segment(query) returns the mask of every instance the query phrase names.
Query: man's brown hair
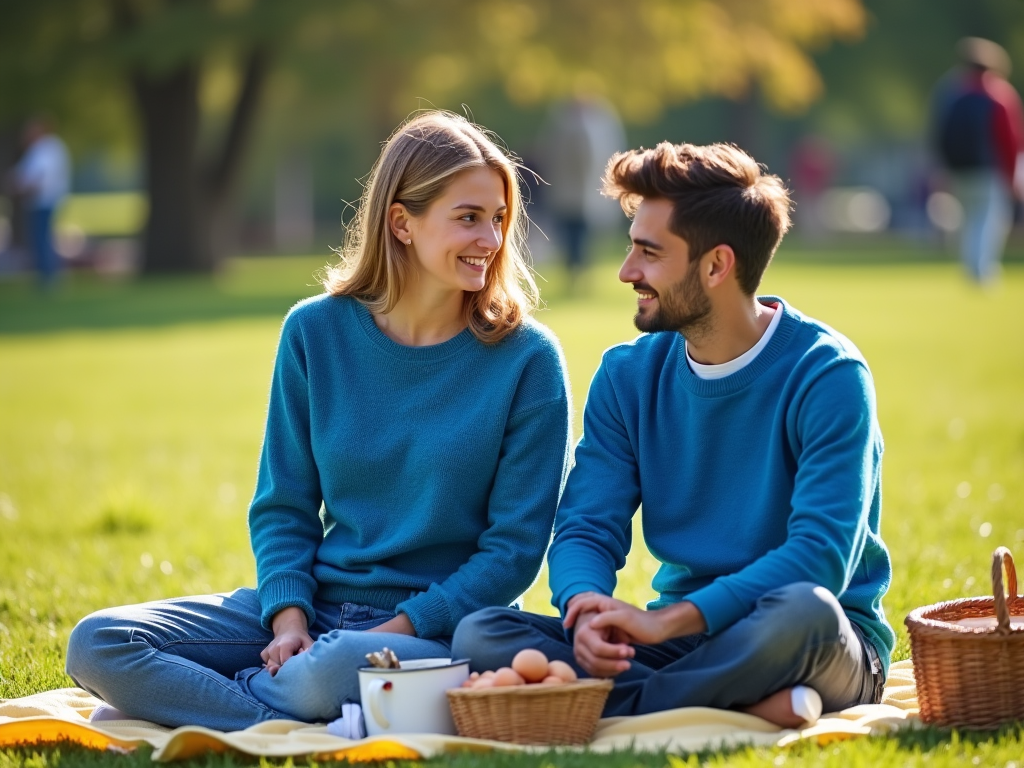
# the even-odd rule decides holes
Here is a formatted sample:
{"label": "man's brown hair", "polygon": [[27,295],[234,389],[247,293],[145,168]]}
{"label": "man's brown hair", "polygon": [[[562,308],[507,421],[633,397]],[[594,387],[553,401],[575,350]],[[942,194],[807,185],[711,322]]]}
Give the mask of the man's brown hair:
{"label": "man's brown hair", "polygon": [[783,236],[790,226],[790,199],[788,190],[777,176],[768,174],[745,152],[733,145],[719,143],[703,146],[662,142],[652,149],[640,149],[614,155],[609,162],[603,180],[603,194],[618,200],[627,215],[633,216],[643,198],[668,200],[674,205],[668,229],[688,243],[691,260],[695,260],[719,245],[730,245],[736,256],[736,274],[740,288],[748,295],[754,294],[769,263]]}

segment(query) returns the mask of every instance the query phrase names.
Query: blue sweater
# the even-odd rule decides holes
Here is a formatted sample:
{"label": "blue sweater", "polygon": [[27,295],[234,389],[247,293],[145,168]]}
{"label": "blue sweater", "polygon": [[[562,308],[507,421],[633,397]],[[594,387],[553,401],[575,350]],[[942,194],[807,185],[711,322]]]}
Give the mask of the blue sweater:
{"label": "blue sweater", "polygon": [[891,579],[890,559],[879,533],[882,439],[876,418],[875,397],[870,371],[851,341],[771,296],[762,302],[779,302],[785,312],[770,342],[746,368],[718,380],[700,380],[686,363],[684,338],[678,333],[649,334],[608,350],[594,378],[584,412],[584,431],[558,512],[548,563],[554,604],[563,612],[570,597],[585,590],[611,595],[630,547],[631,519],[642,499],[643,534],[650,551],[662,564],[652,583],[661,596],[647,607],[653,610],[686,599],[700,608],[712,636],[751,612],[759,597],[777,587],[806,580],[828,588],[878,651],[886,672],[895,637],[880,605]]}
{"label": "blue sweater", "polygon": [[423,347],[404,347],[380,332],[367,308],[353,299],[324,294],[296,305],[284,321],[274,372],[256,490],[248,516],[264,627],[283,607],[298,606],[314,621],[313,596],[331,603],[353,602],[406,613],[420,637],[450,636],[462,617],[483,607],[509,605],[534,581],[541,565],[570,458],[570,397],[562,352],[553,334],[530,319],[497,344],[481,344],[468,329],[444,343]]}

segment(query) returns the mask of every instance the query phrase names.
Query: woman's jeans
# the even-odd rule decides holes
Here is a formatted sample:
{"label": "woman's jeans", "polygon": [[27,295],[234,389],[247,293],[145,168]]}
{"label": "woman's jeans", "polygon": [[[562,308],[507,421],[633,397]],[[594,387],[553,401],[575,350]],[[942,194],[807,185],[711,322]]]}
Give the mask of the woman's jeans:
{"label": "woman's jeans", "polygon": [[[820,694],[826,713],[855,705],[880,701],[884,679],[875,649],[849,620],[835,597],[825,589],[809,583],[796,583],[764,594],[751,614],[711,637],[702,634],[677,638],[657,645],[638,645],[629,670],[618,675],[604,710],[604,716],[640,715],[682,707],[738,708],[755,704],[777,691],[800,684],[812,687]],[[453,652],[457,658],[470,658],[475,671],[508,665],[515,653],[524,648],[538,648],[550,658],[568,662],[582,675],[560,619],[500,608],[487,608],[462,619],[453,637]]]}
{"label": "woman's jeans", "polygon": [[289,719],[307,722],[328,721],[340,716],[342,703],[359,701],[357,668],[367,666],[365,655],[388,646],[402,659],[450,657],[450,638],[421,639],[400,634],[365,632],[394,617],[394,612],[349,603],[335,605],[313,600],[317,619],[308,631],[315,642],[310,649],[289,659],[273,677],[264,669],[260,654],[273,639],[273,633],[260,625],[261,606],[255,591],[246,587],[230,593],[189,597],[107,609],[87,616],[73,630],[68,647],[67,672],[78,685],[129,716],[169,726],[196,725],[224,731],[240,730],[267,719]]}

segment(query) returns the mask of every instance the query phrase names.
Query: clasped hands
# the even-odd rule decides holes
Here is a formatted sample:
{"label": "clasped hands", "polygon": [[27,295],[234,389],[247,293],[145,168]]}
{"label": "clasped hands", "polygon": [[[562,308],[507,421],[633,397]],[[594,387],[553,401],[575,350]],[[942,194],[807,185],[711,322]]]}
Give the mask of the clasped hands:
{"label": "clasped hands", "polygon": [[[271,676],[275,675],[287,660],[308,650],[314,643],[308,632],[308,625],[305,613],[299,607],[287,607],[275,614],[272,622],[273,640],[261,653],[261,657],[267,670]],[[416,635],[415,629],[406,614],[400,613],[393,618],[367,631],[371,632]]]}
{"label": "clasped hands", "polygon": [[594,677],[614,677],[630,668],[630,661],[635,655],[635,644],[655,645],[673,638],[706,631],[707,625],[701,612],[692,603],[682,602],[659,610],[647,611],[610,597],[592,592],[576,594],[570,599],[563,622],[566,628],[574,628],[574,655],[578,664]]}

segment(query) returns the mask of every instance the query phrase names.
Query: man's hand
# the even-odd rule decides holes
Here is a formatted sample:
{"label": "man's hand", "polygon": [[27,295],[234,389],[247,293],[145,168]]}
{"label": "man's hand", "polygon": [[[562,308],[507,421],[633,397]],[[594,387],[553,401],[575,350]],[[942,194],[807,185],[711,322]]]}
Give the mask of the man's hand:
{"label": "man's hand", "polygon": [[[615,629],[600,629],[592,627],[591,623],[599,614],[600,607],[612,599],[593,593],[582,593],[570,599],[563,625],[567,628],[574,626],[574,655],[578,663],[591,675],[597,677],[613,677],[630,668],[629,660],[636,652]],[[585,605],[588,610],[580,610]]]}
{"label": "man's hand", "polygon": [[662,611],[646,611],[616,599],[597,595],[582,598],[569,608],[566,617],[566,624],[576,615],[588,612],[596,614],[590,622],[591,629],[612,631],[621,643],[654,645],[665,641],[676,635],[670,634],[670,628]]}
{"label": "man's hand", "polygon": [[305,614],[299,607],[287,607],[275,614],[272,623],[274,639],[260,654],[269,673],[273,676],[287,660],[311,647],[313,642],[308,633],[308,626]]}
{"label": "man's hand", "polygon": [[574,650],[577,661],[594,676],[613,676],[629,668],[629,662],[622,659],[632,658],[635,652],[631,646],[636,644],[655,645],[674,638],[706,631],[707,626],[703,616],[694,604],[685,601],[656,611],[647,611],[615,599],[594,593],[581,593],[570,600],[563,624],[568,628],[576,624]]}
{"label": "man's hand", "polygon": [[372,632],[402,634],[417,637],[415,629],[408,617],[405,613],[398,613],[395,617],[378,626],[365,631]]}

